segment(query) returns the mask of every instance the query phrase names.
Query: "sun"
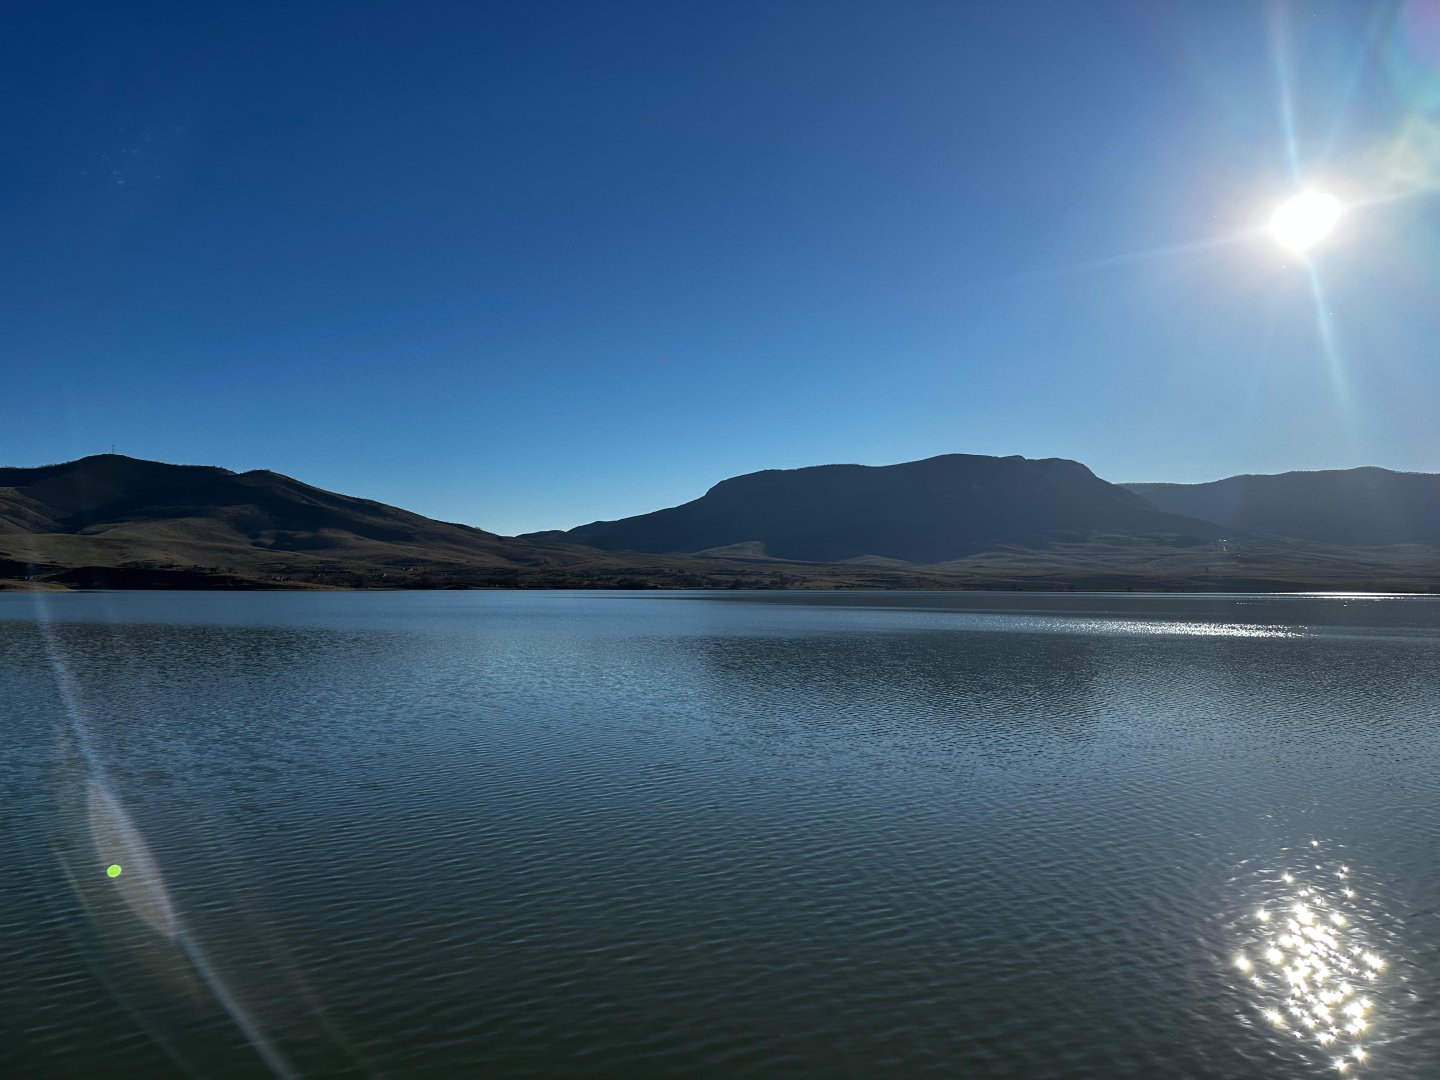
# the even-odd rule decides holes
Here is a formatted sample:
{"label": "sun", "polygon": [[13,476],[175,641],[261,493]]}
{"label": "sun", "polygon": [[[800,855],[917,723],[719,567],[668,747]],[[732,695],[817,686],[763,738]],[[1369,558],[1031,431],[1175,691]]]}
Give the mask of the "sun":
{"label": "sun", "polygon": [[1307,250],[1322,240],[1331,232],[1338,221],[1343,209],[1339,199],[1331,194],[1311,191],[1294,196],[1276,209],[1269,224],[1269,231],[1281,245],[1297,253]]}

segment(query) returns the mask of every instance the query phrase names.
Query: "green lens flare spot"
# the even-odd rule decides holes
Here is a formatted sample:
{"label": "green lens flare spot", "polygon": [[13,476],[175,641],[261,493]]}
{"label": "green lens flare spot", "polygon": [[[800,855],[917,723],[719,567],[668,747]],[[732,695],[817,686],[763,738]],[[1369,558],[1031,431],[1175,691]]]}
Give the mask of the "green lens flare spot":
{"label": "green lens flare spot", "polygon": [[107,867],[106,874],[111,878],[117,878],[122,872],[122,867],[118,864],[112,864]]}

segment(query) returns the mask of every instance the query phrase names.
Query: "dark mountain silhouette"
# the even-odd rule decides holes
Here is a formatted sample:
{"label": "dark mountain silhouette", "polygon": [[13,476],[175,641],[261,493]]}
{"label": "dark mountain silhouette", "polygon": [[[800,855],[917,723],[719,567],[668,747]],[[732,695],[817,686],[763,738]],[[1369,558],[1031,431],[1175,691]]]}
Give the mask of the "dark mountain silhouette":
{"label": "dark mountain silhouette", "polygon": [[1176,533],[1206,539],[1224,534],[1215,524],[1157,510],[1146,500],[1096,477],[1087,467],[1070,460],[954,454],[889,466],[831,465],[753,473],[722,481],[700,498],[680,506],[620,520],[590,523],[561,534],[537,534],[615,551],[693,553],[720,550],[782,559],[824,562],[878,558],[932,565],[1000,545],[1033,545],[1088,532],[1145,536]]}
{"label": "dark mountain silhouette", "polygon": [[0,531],[46,534],[69,534],[118,540],[128,537],[151,539],[167,534],[180,543],[238,543],[271,551],[329,552],[383,545],[420,546],[430,551],[447,550],[466,557],[502,560],[515,543],[478,529],[435,521],[391,506],[325,491],[273,472],[259,470],[241,473],[211,466],[179,466],[116,455],[98,455],[67,463],[31,469],[0,468]]}
{"label": "dark mountain silhouette", "polygon": [[0,469],[0,578],[74,586],[254,587],[258,585],[398,585],[572,583],[615,583],[615,574],[629,571],[625,561],[569,544],[538,544],[432,519],[387,505],[323,490],[264,469],[241,473],[209,466],[180,466],[110,454],[45,467]]}
{"label": "dark mountain silhouette", "polygon": [[1123,485],[1165,511],[1204,518],[1240,531],[1271,534],[1332,544],[1369,546],[1414,543],[1440,543],[1440,475],[1396,472],[1374,466],[1346,470],[1290,472],[1276,475],[1242,475],[1203,484],[1140,483]]}
{"label": "dark mountain silhouette", "polygon": [[1158,510],[1142,497],[1100,480],[1075,461],[951,456],[887,467],[835,466],[759,473],[727,480],[686,506],[565,532],[508,537],[313,487],[277,473],[175,465],[101,454],[57,466],[0,469],[0,588],[717,588],[924,588],[1282,590],[1325,588],[1432,590],[1440,586],[1440,548],[1424,545],[1383,548],[1344,547],[1279,537],[1247,536],[1236,529]]}

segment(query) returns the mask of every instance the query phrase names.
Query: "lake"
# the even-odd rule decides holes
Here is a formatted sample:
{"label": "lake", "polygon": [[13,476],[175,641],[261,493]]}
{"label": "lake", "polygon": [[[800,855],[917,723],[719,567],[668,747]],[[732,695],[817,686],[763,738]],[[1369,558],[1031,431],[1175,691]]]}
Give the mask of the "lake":
{"label": "lake", "polygon": [[1440,602],[1433,598],[872,593],[0,593],[0,1076],[770,1077],[1288,1078],[1346,1075],[1434,1080],[1440,1063]]}

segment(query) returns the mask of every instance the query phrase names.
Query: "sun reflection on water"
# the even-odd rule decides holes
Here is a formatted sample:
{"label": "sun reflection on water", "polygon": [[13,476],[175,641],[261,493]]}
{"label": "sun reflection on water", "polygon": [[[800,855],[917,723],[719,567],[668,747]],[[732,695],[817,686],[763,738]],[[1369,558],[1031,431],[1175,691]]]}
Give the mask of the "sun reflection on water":
{"label": "sun reflection on water", "polygon": [[1365,937],[1365,903],[1350,884],[1351,868],[1341,863],[1324,861],[1314,840],[1307,858],[1267,878],[1266,899],[1239,924],[1243,942],[1232,963],[1245,979],[1255,1011],[1272,1031],[1289,1034],[1325,1055],[1323,1060],[1340,1073],[1350,1073],[1371,1060],[1365,1043],[1375,1035],[1378,1009],[1372,991],[1384,976],[1388,962]]}

